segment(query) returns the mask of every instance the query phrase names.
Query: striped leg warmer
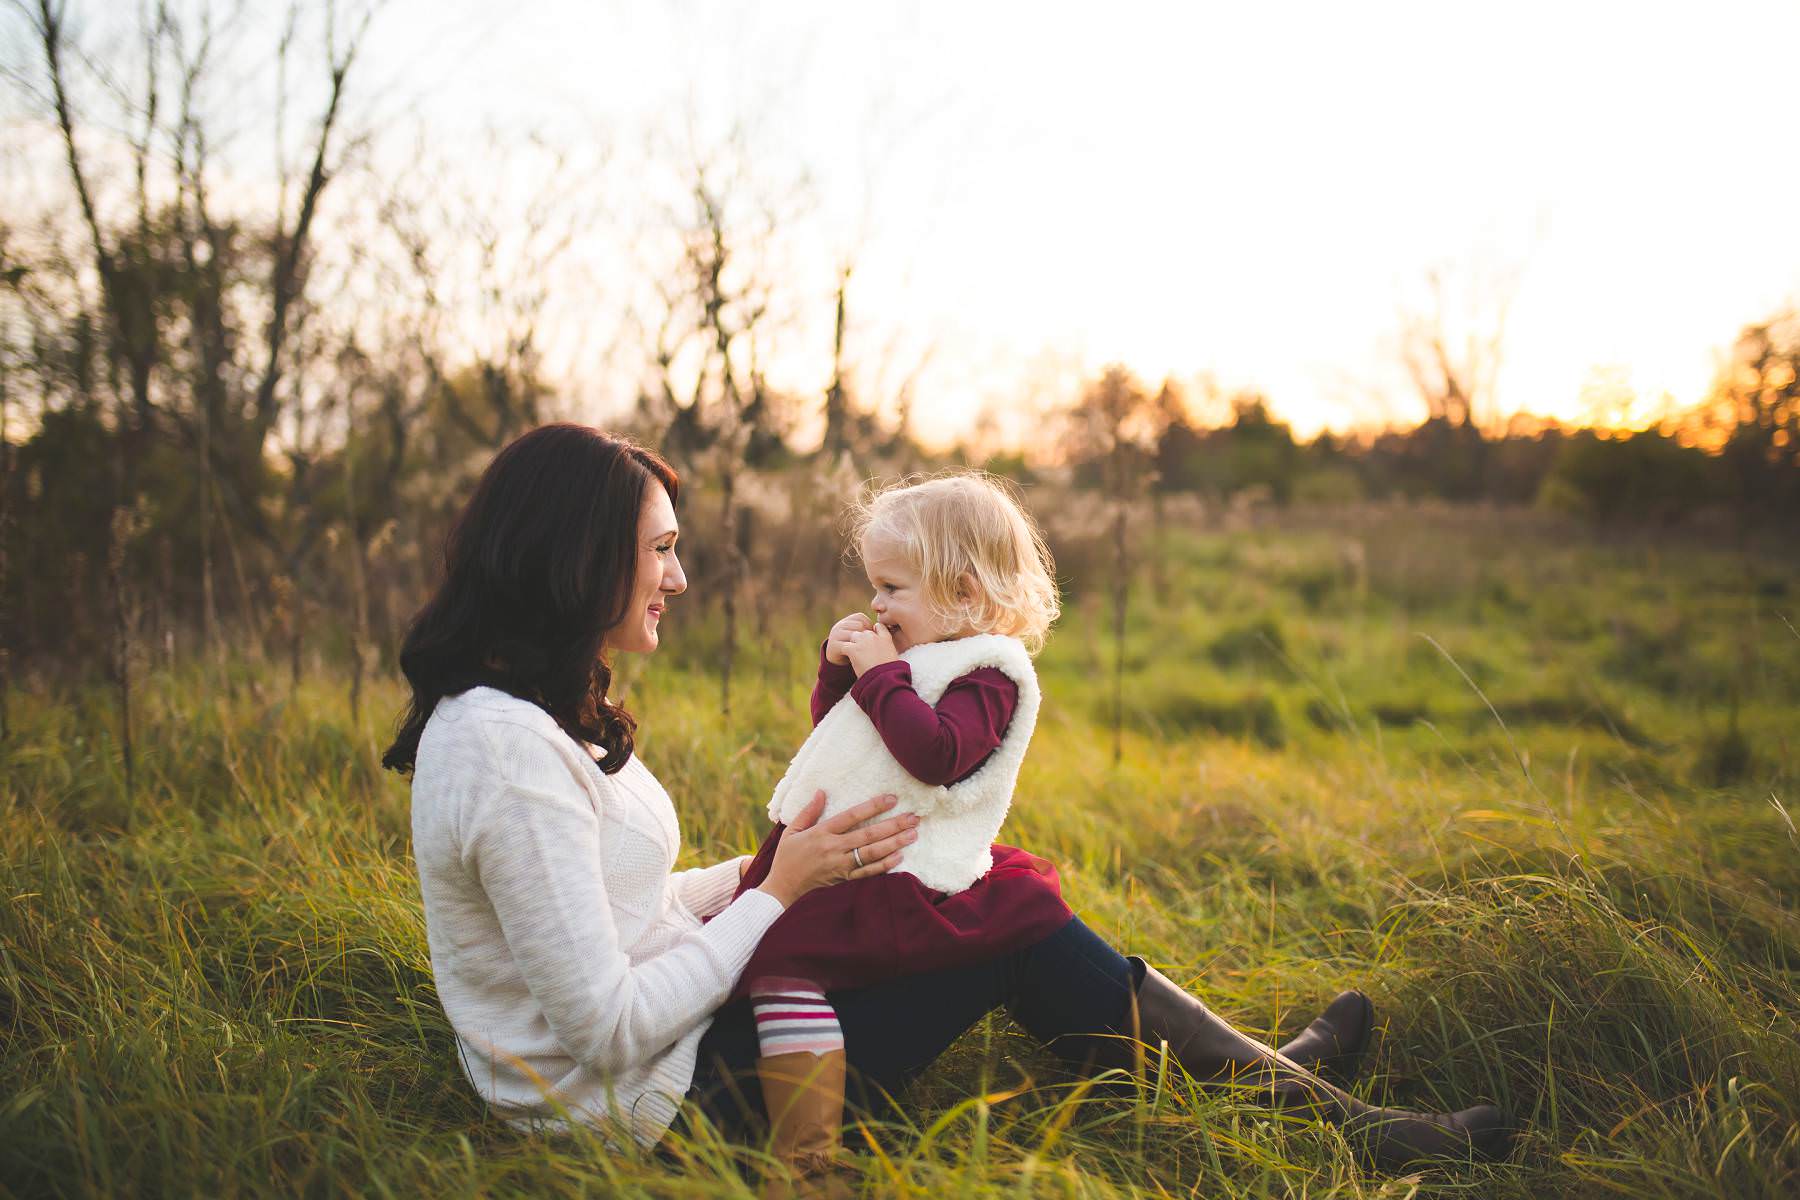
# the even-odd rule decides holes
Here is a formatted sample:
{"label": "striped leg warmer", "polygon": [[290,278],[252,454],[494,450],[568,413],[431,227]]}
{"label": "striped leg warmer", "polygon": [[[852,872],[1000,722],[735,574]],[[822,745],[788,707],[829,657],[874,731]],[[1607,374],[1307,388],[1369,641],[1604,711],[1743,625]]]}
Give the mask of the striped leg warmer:
{"label": "striped leg warmer", "polygon": [[811,981],[789,978],[765,978],[754,981],[749,989],[761,1055],[767,1057],[803,1051],[819,1054],[844,1049],[844,1039],[835,1011],[823,993]]}

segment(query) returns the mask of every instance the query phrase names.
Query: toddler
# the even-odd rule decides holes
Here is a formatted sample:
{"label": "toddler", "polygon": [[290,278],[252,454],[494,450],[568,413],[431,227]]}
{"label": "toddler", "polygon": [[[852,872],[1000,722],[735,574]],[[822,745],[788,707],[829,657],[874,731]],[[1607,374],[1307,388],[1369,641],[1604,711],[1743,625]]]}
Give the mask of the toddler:
{"label": "toddler", "polygon": [[833,626],[823,645],[811,705],[814,730],[795,755],[768,807],[776,826],[745,873],[742,889],[762,882],[783,830],[821,789],[828,797],[824,818],[878,794],[894,794],[899,803],[883,817],[917,812],[916,838],[894,870],[819,890],[801,899],[767,932],[738,984],[753,1006],[760,1046],[758,1069],[777,1154],[805,1173],[818,1170],[835,1153],[843,1109],[844,1041],[827,992],[991,958],[1039,940],[1071,919],[1050,864],[1017,848],[995,844],[1039,710],[1040,692],[1031,660],[1059,611],[1049,554],[1040,534],[1004,484],[989,475],[962,472],[880,490],[857,507],[852,538],[873,590],[871,613],[846,615]]}

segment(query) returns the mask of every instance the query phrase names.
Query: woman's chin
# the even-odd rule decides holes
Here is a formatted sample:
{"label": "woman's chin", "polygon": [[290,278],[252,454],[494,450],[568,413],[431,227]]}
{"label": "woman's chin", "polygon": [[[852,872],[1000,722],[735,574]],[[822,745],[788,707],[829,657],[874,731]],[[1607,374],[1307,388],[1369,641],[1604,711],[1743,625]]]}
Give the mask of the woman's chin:
{"label": "woman's chin", "polygon": [[619,640],[609,639],[605,644],[606,651],[610,653],[628,653],[647,654],[657,649],[659,644],[659,635],[656,630],[646,629],[641,633],[639,638],[634,640]]}

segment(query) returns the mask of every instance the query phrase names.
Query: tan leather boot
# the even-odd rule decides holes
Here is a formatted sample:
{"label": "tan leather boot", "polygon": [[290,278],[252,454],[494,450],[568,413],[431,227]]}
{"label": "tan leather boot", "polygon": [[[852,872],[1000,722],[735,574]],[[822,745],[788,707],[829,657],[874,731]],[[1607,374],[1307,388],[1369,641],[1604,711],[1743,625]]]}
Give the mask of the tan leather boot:
{"label": "tan leather boot", "polygon": [[766,1178],[761,1194],[764,1200],[847,1200],[855,1193],[839,1171],[845,1088],[846,1055],[842,1049],[819,1054],[805,1051],[760,1058],[756,1065],[771,1129],[771,1152],[781,1167]]}

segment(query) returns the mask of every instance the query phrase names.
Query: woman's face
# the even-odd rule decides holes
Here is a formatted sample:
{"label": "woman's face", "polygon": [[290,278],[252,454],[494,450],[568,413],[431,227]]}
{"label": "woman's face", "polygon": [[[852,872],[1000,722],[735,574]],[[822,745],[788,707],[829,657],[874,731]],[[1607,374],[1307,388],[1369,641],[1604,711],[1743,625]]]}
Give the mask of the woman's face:
{"label": "woman's face", "polygon": [[636,565],[630,600],[624,618],[604,636],[607,649],[647,654],[657,648],[659,637],[658,627],[668,598],[686,591],[686,578],[675,552],[679,532],[674,510],[665,488],[654,479],[648,488],[638,522]]}

